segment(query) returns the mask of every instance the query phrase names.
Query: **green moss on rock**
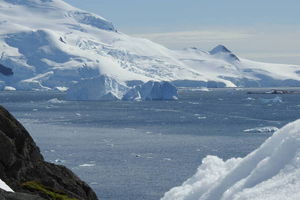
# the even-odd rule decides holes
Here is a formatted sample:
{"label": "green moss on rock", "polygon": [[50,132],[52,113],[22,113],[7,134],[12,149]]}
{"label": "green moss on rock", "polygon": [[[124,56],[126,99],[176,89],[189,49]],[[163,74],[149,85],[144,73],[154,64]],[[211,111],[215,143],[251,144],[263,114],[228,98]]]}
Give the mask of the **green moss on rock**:
{"label": "green moss on rock", "polygon": [[30,181],[22,184],[22,186],[28,189],[34,190],[41,193],[46,195],[50,197],[51,199],[56,200],[77,200],[79,199],[73,198],[72,198],[68,196],[67,195],[57,191],[53,191],[53,190],[35,181]]}

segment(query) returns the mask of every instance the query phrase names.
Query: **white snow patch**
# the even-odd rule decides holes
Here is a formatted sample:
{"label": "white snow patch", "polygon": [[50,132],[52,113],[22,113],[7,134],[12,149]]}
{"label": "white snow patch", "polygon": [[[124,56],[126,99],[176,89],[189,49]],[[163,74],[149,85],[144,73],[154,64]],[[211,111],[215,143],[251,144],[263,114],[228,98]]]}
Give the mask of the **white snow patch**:
{"label": "white snow patch", "polygon": [[300,200],[300,119],[285,126],[279,130],[262,144],[258,149],[254,151],[244,158],[233,158],[225,161],[215,156],[209,156],[202,160],[202,164],[198,169],[196,174],[181,185],[172,189],[163,196],[162,200],[253,200],[275,200],[279,199],[290,200]]}
{"label": "white snow patch", "polygon": [[7,184],[0,179],[0,187],[1,189],[6,191],[9,192],[14,192]]}

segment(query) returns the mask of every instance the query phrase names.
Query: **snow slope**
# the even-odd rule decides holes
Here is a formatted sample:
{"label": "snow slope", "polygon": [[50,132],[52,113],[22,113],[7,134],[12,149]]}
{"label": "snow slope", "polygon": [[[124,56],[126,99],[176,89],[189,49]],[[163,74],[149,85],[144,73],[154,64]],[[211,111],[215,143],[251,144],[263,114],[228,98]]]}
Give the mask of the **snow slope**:
{"label": "snow slope", "polygon": [[223,46],[218,46],[210,52],[205,52],[194,48],[190,48],[179,51],[174,51],[145,39],[133,38],[118,31],[112,23],[101,17],[73,7],[60,0],[0,0],[0,78],[5,86],[10,86],[20,90],[45,90],[59,88],[67,88],[72,86],[82,79],[98,77],[104,75],[122,82],[137,80],[145,82],[150,80],[159,81],[172,81],[177,86],[223,87],[248,86],[300,86],[300,66],[271,64],[255,62],[240,58]]}
{"label": "snow slope", "polygon": [[289,200],[300,200],[300,119],[287,125],[278,131],[256,150],[251,153],[243,159],[239,158],[235,158],[225,161],[215,156],[209,156],[204,159],[196,174],[185,182],[180,186],[172,189],[166,193],[162,200],[276,200],[280,199]]}
{"label": "snow slope", "polygon": [[1,189],[8,192],[14,192],[7,184],[0,179],[0,189]]}

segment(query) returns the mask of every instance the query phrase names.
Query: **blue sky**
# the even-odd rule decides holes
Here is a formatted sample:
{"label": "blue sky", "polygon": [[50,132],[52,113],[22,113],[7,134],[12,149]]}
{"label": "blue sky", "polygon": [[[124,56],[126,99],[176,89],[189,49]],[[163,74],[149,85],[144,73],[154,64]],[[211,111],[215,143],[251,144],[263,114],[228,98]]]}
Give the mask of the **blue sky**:
{"label": "blue sky", "polygon": [[208,50],[219,43],[224,44],[241,56],[262,61],[300,64],[300,0],[192,0],[83,0],[64,0],[76,7],[93,12],[100,15],[113,22],[119,31],[136,36],[148,38],[165,46],[176,49],[191,46],[195,46],[204,50]]}

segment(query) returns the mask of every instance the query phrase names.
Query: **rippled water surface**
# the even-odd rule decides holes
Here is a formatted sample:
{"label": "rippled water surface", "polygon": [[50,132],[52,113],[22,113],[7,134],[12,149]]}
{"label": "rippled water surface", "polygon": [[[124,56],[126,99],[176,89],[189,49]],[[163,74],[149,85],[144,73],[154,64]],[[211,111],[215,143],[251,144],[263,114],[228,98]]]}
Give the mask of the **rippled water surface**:
{"label": "rippled water surface", "polygon": [[46,160],[67,166],[93,187],[102,200],[157,200],[169,189],[180,184],[194,173],[205,155],[216,155],[224,159],[235,157],[242,157],[255,149],[273,133],[267,132],[244,132],[244,130],[260,127],[281,127],[287,123],[300,118],[300,94],[283,95],[265,94],[247,94],[248,90],[216,89],[208,92],[200,91],[180,90],[180,101],[126,102],[71,102],[63,101],[64,94],[49,92],[0,92],[0,102],[19,119],[29,131],[39,146]]}

